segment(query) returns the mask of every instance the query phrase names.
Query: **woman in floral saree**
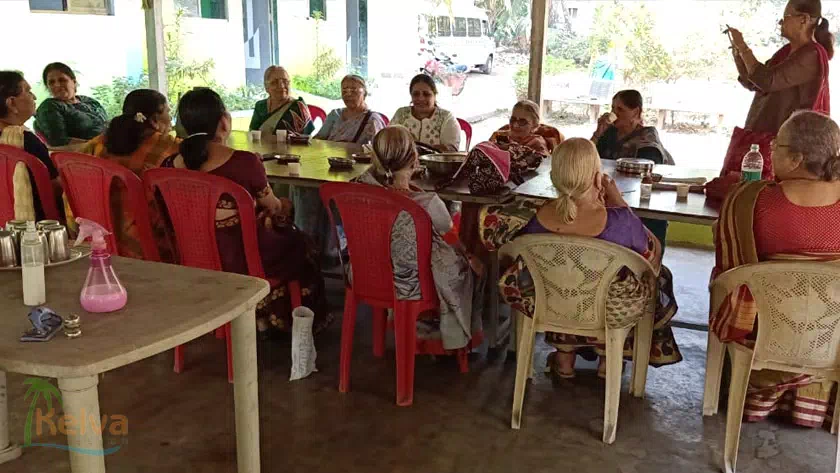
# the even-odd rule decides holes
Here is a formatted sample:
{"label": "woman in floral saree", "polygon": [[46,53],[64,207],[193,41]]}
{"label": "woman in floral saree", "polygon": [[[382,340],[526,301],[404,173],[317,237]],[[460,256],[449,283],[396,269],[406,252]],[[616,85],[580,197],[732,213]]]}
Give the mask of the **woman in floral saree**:
{"label": "woman in floral saree", "polygon": [[[661,265],[661,249],[656,239],[645,227],[624,201],[614,181],[600,172],[600,161],[594,144],[583,138],[572,138],[557,147],[552,156],[551,180],[559,195],[557,199],[542,203],[524,201],[514,205],[519,211],[493,206],[487,207],[481,216],[481,237],[488,248],[497,247],[521,234],[548,233],[594,237],[632,249],[650,261],[655,266]],[[681,362],[681,356],[669,324],[677,309],[672,290],[671,273],[666,267],[661,266],[650,361],[654,367]],[[598,372],[599,377],[605,377],[605,340],[568,334],[547,332],[544,340],[558,350],[548,359],[550,371],[564,378],[573,378],[576,354],[588,355],[593,351],[601,357]],[[507,262],[507,269],[502,276],[499,284],[503,299],[515,310],[533,317],[535,296],[533,281],[527,268],[517,262]],[[627,338],[624,349],[625,357],[633,357],[633,336]],[[623,282],[632,276],[626,274],[620,275]],[[627,283],[644,284],[636,280]]]}

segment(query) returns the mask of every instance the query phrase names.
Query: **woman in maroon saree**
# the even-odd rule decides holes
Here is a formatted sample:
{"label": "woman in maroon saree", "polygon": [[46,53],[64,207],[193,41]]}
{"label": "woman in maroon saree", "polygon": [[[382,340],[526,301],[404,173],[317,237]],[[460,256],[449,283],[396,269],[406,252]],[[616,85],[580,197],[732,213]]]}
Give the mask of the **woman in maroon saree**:
{"label": "woman in maroon saree", "polygon": [[[189,135],[180,145],[179,154],[166,158],[160,166],[197,170],[230,179],[245,188],[256,199],[258,216],[258,244],[265,274],[272,286],[272,291],[257,307],[257,325],[261,336],[267,336],[270,329],[291,331],[291,303],[286,283],[294,279],[300,283],[303,305],[315,311],[314,332],[319,332],[328,325],[330,318],[327,313],[324,295],[324,283],[319,268],[317,251],[311,239],[296,229],[292,223],[292,205],[289,199],[278,199],[271,190],[260,158],[253,153],[231,149],[224,145],[231,129],[231,118],[218,94],[209,89],[197,89],[189,92],[182,97],[178,107],[179,120]],[[247,274],[238,212],[233,201],[222,197],[216,207],[216,233],[222,266],[225,271]]]}
{"label": "woman in maroon saree", "polygon": [[786,120],[797,110],[811,110],[830,115],[829,72],[829,61],[834,55],[834,37],[829,30],[829,21],[821,15],[821,2],[817,0],[789,0],[779,24],[781,36],[789,42],[764,63],[760,62],[746,43],[740,31],[734,28],[728,28],[735,63],[738,73],[738,81],[747,89],[755,93],[744,127],[736,127],[726,154],[720,178],[714,180],[706,186],[707,195],[721,200],[740,179],[741,161],[752,144],[758,144],[765,161],[762,175],[764,179],[772,179],[774,175],[770,158],[770,143]]}

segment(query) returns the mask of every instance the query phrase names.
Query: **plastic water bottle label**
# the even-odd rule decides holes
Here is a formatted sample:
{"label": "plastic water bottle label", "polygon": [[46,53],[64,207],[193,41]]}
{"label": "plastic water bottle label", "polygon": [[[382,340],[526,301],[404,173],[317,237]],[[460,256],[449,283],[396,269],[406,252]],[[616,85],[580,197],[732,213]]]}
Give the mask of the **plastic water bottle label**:
{"label": "plastic water bottle label", "polygon": [[760,170],[753,171],[743,170],[742,173],[742,181],[748,182],[753,181],[760,181],[762,177],[762,171]]}

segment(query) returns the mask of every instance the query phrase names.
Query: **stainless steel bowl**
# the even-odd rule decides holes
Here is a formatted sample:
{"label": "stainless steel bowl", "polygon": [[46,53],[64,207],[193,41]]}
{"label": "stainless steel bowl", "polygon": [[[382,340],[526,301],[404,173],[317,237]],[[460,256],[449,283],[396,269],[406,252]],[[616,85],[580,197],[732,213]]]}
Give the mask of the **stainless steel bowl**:
{"label": "stainless steel bowl", "polygon": [[451,177],[461,166],[468,156],[464,153],[441,153],[437,154],[431,154],[420,156],[419,159],[420,163],[426,167],[431,174],[438,176]]}

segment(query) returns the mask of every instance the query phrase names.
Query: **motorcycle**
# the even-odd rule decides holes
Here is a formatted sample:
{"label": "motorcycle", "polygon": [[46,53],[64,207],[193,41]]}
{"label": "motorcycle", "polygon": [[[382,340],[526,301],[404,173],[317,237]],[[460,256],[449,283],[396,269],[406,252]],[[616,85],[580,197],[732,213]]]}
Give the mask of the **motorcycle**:
{"label": "motorcycle", "polygon": [[432,77],[436,82],[441,83],[449,88],[453,96],[459,96],[464,89],[467,77],[468,66],[461,64],[456,64],[450,56],[438,51],[432,45],[424,50],[427,56],[424,66],[420,68],[420,72]]}

